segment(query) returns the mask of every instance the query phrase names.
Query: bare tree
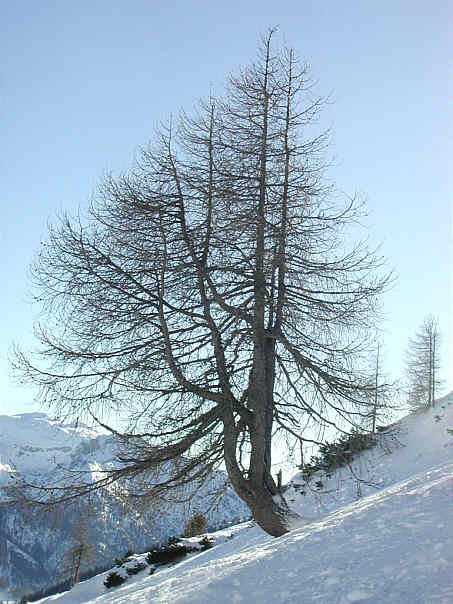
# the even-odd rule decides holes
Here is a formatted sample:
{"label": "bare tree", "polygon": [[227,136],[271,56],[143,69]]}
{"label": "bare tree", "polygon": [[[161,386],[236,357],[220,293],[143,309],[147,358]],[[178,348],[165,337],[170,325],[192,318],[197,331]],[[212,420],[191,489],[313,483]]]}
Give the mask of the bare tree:
{"label": "bare tree", "polygon": [[391,420],[393,413],[402,409],[402,407],[399,403],[400,394],[399,393],[400,388],[397,382],[391,380],[384,370],[383,361],[383,345],[377,337],[374,347],[374,355],[371,361],[371,369],[372,379],[369,400],[369,411],[363,425],[374,434],[376,431],[376,425],[378,419],[388,422]]}
{"label": "bare tree", "polygon": [[79,513],[74,519],[72,526],[72,533],[69,547],[60,563],[60,578],[63,580],[69,580],[71,588],[79,582],[82,572],[88,570],[95,561],[95,548],[90,542],[89,518],[90,514],[88,508],[85,508],[82,513]]}
{"label": "bare tree", "polygon": [[[315,125],[325,100],[314,95],[308,70],[291,49],[272,49],[272,30],[263,40],[257,60],[230,80],[224,98],[203,101],[191,115],[185,114],[158,132],[155,144],[144,150],[131,171],[119,178],[107,177],[98,190],[86,219],[61,218],[39,253],[32,271],[38,300],[48,320],[36,329],[42,345],[41,356],[47,364],[18,352],[15,363],[23,377],[40,386],[41,400],[63,413],[90,415],[117,434],[124,444],[120,467],[97,484],[105,484],[123,477],[135,478],[150,468],[169,462],[173,472],[148,490],[154,494],[180,486],[224,464],[236,492],[247,503],[260,526],[271,535],[285,534],[293,517],[272,476],[272,438],[277,432],[309,442],[310,432],[300,433],[301,423],[334,427],[357,423],[368,411],[367,402],[373,389],[363,361],[378,313],[378,297],[391,279],[381,271],[384,261],[362,242],[347,246],[347,226],[357,226],[362,214],[361,204],[350,198],[344,203],[325,179],[324,153],[329,137]],[[115,413],[122,430],[111,428],[108,413]],[[85,485],[77,494],[93,488]]]}
{"label": "bare tree", "polygon": [[425,318],[415,337],[409,340],[409,344],[406,355],[406,373],[408,384],[408,401],[411,406],[416,408],[433,406],[437,395],[438,389],[443,381],[439,378],[440,364],[440,337],[437,318],[429,314]]}

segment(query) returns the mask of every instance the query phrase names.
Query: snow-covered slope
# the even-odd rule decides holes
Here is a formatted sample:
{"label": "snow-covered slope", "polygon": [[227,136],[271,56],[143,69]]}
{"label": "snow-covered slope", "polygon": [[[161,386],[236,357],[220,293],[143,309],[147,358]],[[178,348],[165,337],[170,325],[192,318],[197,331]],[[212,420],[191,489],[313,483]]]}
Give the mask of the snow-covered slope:
{"label": "snow-covered slope", "polygon": [[[292,482],[293,488],[287,494],[288,499],[298,500],[298,505],[302,504],[305,516],[318,517],[387,487],[446,461],[453,461],[453,432],[449,432],[453,427],[453,392],[451,394],[438,400],[434,408],[410,414],[378,435],[378,446],[358,456],[351,466],[338,469],[330,478],[323,473],[315,474],[309,483],[305,484],[301,473],[294,476]],[[301,490],[306,493],[302,500],[297,497]],[[323,485],[318,488],[319,480]]]}
{"label": "snow-covered slope", "polygon": [[81,604],[85,603],[108,604],[188,603],[195,604],[245,602],[249,604],[267,603],[340,604],[453,604],[453,394],[437,402],[433,409],[408,416],[382,435],[377,447],[362,454],[350,470],[342,469],[328,479],[319,477],[323,485],[311,491],[298,475],[288,493],[304,520],[289,533],[277,540],[267,536],[257,527],[237,527],[232,538],[205,552],[192,556],[176,566],[145,577],[138,576],[123,586],[107,590],[103,587],[103,575],[77,585],[71,592],[43,600],[47,604]]}
{"label": "snow-covered slope", "polygon": [[[32,593],[41,588],[47,588],[58,583],[58,567],[69,546],[75,511],[68,510],[57,517],[38,516],[35,511],[29,515],[17,505],[9,503],[3,487],[13,482],[12,478],[18,473],[34,484],[52,484],[61,471],[59,467],[84,471],[87,478],[116,463],[115,457],[117,446],[113,436],[99,433],[83,425],[62,425],[42,413],[28,413],[14,416],[0,416],[0,587]],[[90,521],[90,539],[96,548],[95,568],[104,567],[130,548],[136,551],[142,551],[183,532],[184,525],[194,509],[200,509],[205,515],[212,530],[249,517],[248,509],[225,481],[225,475],[217,472],[194,496],[189,505],[164,504],[160,502],[158,506],[148,505],[138,513],[113,493],[103,497],[93,497],[92,505],[93,517]]]}

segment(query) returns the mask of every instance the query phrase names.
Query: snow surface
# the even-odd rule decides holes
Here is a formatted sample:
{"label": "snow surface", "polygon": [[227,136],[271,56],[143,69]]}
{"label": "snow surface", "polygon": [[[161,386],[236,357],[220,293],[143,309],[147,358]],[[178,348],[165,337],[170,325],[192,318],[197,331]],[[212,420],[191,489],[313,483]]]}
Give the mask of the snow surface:
{"label": "snow surface", "polygon": [[[453,604],[453,432],[453,393],[437,402],[433,409],[408,416],[381,435],[377,448],[363,453],[350,469],[342,469],[329,478],[320,476],[323,487],[313,488],[302,484],[301,476],[296,476],[287,494],[293,506],[304,517],[299,526],[283,537],[274,539],[248,523],[212,535],[218,542],[213,549],[191,555],[178,565],[160,570],[153,575],[136,575],[121,587],[106,590],[103,584],[107,573],[80,583],[72,591],[43,599],[40,603],[77,604],[143,604],[154,603],[229,604],[243,602],[247,604],[277,603],[328,604]],[[316,521],[307,520],[317,514]]]}

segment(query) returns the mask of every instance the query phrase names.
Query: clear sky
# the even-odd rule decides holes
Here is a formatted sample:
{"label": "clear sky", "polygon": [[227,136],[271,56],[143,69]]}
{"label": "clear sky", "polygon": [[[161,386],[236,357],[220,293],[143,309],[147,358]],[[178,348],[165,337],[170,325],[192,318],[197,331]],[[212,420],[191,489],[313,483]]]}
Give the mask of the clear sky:
{"label": "clear sky", "polygon": [[152,138],[154,125],[183,108],[190,109],[196,100],[209,94],[211,85],[219,92],[227,74],[254,58],[259,36],[270,26],[279,25],[280,35],[310,63],[321,94],[333,94],[324,117],[325,125],[334,127],[333,153],[337,162],[332,174],[342,191],[365,193],[371,213],[372,241],[383,241],[383,251],[399,276],[399,282],[385,299],[387,317],[385,342],[387,365],[396,377],[401,374],[406,344],[428,312],[438,316],[444,340],[443,365],[448,390],[452,390],[452,191],[451,168],[452,146],[452,5],[450,0],[384,0],[380,2],[324,0],[249,1],[181,0],[158,2],[151,0],[0,0],[1,100],[0,125],[1,221],[0,225],[1,281],[0,414],[38,410],[32,391],[12,385],[6,356],[13,341],[31,348],[32,325],[39,311],[26,303],[28,265],[41,240],[46,237],[46,225],[60,209],[74,211],[85,204],[105,171],[127,169],[138,147]]}

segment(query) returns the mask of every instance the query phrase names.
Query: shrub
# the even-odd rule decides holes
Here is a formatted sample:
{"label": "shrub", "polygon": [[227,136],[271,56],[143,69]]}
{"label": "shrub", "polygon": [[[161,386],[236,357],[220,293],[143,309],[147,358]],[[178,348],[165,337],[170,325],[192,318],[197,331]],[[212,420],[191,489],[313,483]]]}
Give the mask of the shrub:
{"label": "shrub", "polygon": [[173,562],[183,557],[188,553],[194,551],[192,548],[183,545],[171,544],[158,549],[154,549],[149,552],[146,557],[146,562],[150,565],[161,565]]}
{"label": "shrub", "polygon": [[126,581],[126,578],[122,576],[118,573],[114,571],[111,571],[107,576],[105,582],[104,580],[104,584],[107,589],[118,586],[122,584]]}
{"label": "shrub", "polygon": [[212,548],[214,545],[214,543],[212,539],[210,539],[206,536],[199,541],[199,543],[201,547],[201,551],[205,551],[208,549]]}
{"label": "shrub", "polygon": [[133,566],[128,566],[126,567],[126,571],[128,575],[135,575],[143,570],[148,566],[144,563],[142,562],[138,562]]}
{"label": "shrub", "polygon": [[207,525],[207,521],[204,515],[200,512],[196,511],[193,515],[188,521],[185,527],[184,534],[185,537],[193,537],[202,534],[205,530]]}
{"label": "shrub", "polygon": [[120,566],[126,562],[130,560],[131,556],[135,555],[134,554],[133,550],[129,549],[124,555],[122,558],[115,558],[115,562],[116,566]]}
{"label": "shrub", "polygon": [[360,452],[371,448],[376,445],[376,440],[374,435],[370,433],[361,433],[355,430],[348,434],[344,435],[338,440],[332,443],[327,442],[319,446],[319,455],[311,457],[310,462],[302,468],[302,474],[305,480],[309,480],[313,474],[319,471],[323,471],[329,474],[334,470],[347,464]]}

